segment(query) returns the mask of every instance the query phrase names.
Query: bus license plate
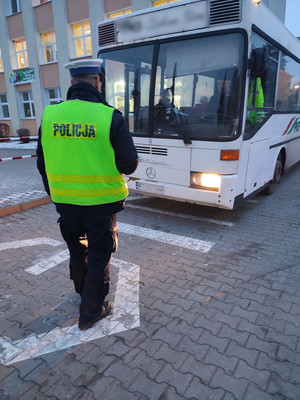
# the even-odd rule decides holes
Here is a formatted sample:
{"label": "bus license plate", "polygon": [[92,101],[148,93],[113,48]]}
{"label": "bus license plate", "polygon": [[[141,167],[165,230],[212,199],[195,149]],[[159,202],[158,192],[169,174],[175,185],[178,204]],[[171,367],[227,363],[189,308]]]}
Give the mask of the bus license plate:
{"label": "bus license plate", "polygon": [[142,182],[136,182],[136,189],[139,190],[144,191],[149,193],[164,194],[164,186],[159,185],[155,185]]}

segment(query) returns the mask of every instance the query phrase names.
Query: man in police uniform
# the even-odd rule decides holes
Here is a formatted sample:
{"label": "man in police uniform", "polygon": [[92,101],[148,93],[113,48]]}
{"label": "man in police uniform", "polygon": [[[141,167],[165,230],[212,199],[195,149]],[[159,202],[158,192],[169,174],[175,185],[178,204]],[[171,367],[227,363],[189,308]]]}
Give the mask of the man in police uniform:
{"label": "man in police uniform", "polygon": [[81,296],[79,327],[82,330],[90,329],[98,320],[104,318],[112,312],[111,303],[104,300],[109,291],[110,265],[111,254],[116,251],[118,237],[116,219],[116,213],[124,209],[124,200],[128,194],[128,189],[122,174],[132,174],[137,167],[138,159],[131,135],[121,113],[108,105],[100,92],[101,85],[99,71],[102,60],[89,60],[72,61],[64,66],[70,71],[72,85],[67,92],[67,101],[45,108],[39,134],[37,153],[37,166],[42,177],[45,189],[53,201],[60,216],[59,221],[62,235],[66,242],[70,253],[70,276],[74,283],[75,289]]}

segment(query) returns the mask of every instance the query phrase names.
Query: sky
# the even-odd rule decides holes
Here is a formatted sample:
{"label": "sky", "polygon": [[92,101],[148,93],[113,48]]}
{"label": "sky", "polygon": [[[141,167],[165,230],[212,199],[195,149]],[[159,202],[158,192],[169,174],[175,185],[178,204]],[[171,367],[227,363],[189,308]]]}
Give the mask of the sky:
{"label": "sky", "polygon": [[286,0],[286,16],[285,23],[287,27],[295,36],[300,37],[300,25],[299,21],[300,11],[300,0]]}

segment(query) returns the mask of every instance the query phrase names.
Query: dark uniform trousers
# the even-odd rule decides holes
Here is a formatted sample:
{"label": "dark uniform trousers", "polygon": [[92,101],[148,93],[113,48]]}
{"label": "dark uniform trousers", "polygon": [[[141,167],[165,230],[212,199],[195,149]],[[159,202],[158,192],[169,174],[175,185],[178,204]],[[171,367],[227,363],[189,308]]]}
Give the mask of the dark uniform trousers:
{"label": "dark uniform trousers", "polygon": [[80,323],[86,323],[100,315],[103,302],[109,291],[110,271],[110,262],[112,254],[117,250],[118,242],[118,236],[116,218],[116,214],[100,217],[78,217],[68,214],[60,213],[59,223],[62,235],[67,244],[70,254],[70,278],[74,281],[75,291],[81,295],[80,314]]}

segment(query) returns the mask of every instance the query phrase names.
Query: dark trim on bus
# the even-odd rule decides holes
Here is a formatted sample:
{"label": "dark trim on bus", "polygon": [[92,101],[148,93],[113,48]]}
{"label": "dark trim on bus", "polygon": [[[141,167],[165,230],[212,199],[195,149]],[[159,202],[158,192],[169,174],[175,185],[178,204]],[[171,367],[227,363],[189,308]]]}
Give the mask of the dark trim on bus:
{"label": "dark trim on bus", "polygon": [[[109,52],[115,51],[116,50],[125,49],[133,47],[144,46],[163,43],[168,42],[179,40],[185,40],[203,37],[220,36],[224,34],[241,33],[248,40],[248,35],[246,30],[242,28],[231,28],[229,29],[224,29],[216,31],[203,32],[199,32],[191,34],[184,35],[176,36],[175,35],[170,37],[161,39],[157,38],[152,40],[140,42],[140,43],[127,44],[125,45],[119,44],[113,47],[105,48],[98,51],[98,58],[102,54]],[[249,57],[245,54],[246,59]]]}
{"label": "dark trim on bus", "polygon": [[[245,197],[243,197],[243,193],[235,197],[234,201],[233,210],[237,208],[242,205],[245,201],[249,200],[265,190],[268,186],[272,180],[270,180],[270,181]],[[286,172],[290,172],[299,166],[300,166],[300,161],[297,161],[297,162],[290,166],[284,171],[284,176]]]}
{"label": "dark trim on bus", "polygon": [[293,114],[291,115],[299,114],[300,116],[300,111],[280,111],[274,110],[273,114],[285,115],[286,114]]}
{"label": "dark trim on bus", "polygon": [[148,137],[153,137],[154,133],[154,107],[150,107],[151,102],[155,95],[155,85],[154,85],[156,77],[157,71],[157,63],[159,51],[159,43],[155,43],[154,45],[152,61],[151,72],[150,80],[149,101],[149,110],[148,131]]}
{"label": "dark trim on bus", "polygon": [[237,208],[244,202],[245,198],[243,197],[243,193],[241,193],[241,194],[235,197],[233,206],[233,210]]}
{"label": "dark trim on bus", "polygon": [[245,202],[249,200],[254,197],[265,189],[267,188],[271,181],[271,180],[268,182],[267,183],[245,197],[242,197],[245,195],[242,193],[234,198],[234,202],[233,209],[235,209],[242,205]]}
{"label": "dark trim on bus", "polygon": [[293,59],[299,63],[300,63],[300,59],[297,57],[283,46],[273,39],[263,31],[254,24],[253,23],[252,28],[253,32],[256,33],[266,40],[275,47],[279,50]]}
{"label": "dark trim on bus", "polygon": [[[256,134],[274,114],[274,109],[272,108],[269,115],[266,117],[265,118],[261,123],[257,125],[254,131],[250,133],[251,132],[244,131],[244,135],[243,140],[246,141],[252,139]],[[266,107],[265,109],[261,109],[264,110],[269,111]],[[254,107],[253,109],[255,109]]]}
{"label": "dark trim on bus", "polygon": [[294,141],[300,139],[300,136],[284,141],[270,146],[269,149],[270,149],[274,148],[279,147],[286,144]]}

